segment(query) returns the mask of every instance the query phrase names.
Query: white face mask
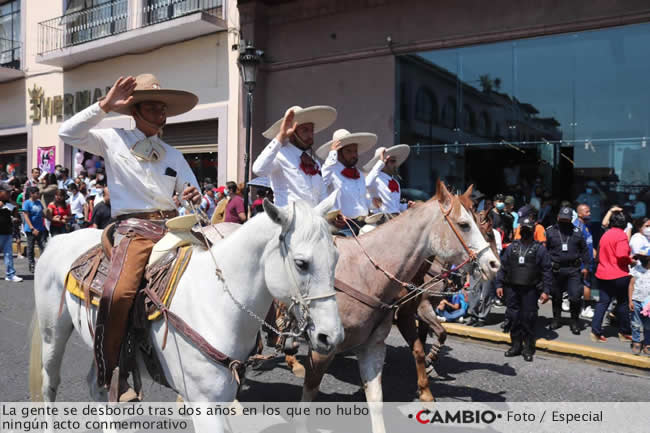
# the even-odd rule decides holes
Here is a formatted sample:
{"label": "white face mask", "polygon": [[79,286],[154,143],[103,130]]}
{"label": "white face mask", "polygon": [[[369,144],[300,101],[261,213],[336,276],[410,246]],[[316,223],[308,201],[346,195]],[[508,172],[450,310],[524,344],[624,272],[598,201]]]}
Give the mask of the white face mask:
{"label": "white face mask", "polygon": [[650,238],[650,227],[644,227],[642,230],[642,234],[647,237]]}

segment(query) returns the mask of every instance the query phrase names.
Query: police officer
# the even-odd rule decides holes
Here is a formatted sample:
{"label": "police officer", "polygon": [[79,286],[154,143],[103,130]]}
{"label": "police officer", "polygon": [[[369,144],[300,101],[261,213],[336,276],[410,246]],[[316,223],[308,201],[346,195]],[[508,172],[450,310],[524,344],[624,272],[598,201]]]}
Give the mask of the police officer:
{"label": "police officer", "polygon": [[[526,216],[520,223],[520,229],[521,239],[515,241],[507,247],[501,258],[501,267],[496,277],[497,295],[502,298],[505,292],[507,309],[506,314],[510,319],[512,326],[510,332],[512,344],[511,348],[504,353],[507,358],[523,354],[524,361],[532,361],[535,348],[535,325],[537,317],[538,303],[538,298],[545,304],[548,300],[552,283],[551,260],[546,248],[540,243],[534,240],[534,233],[535,221]],[[543,291],[540,298],[537,287],[539,282],[543,283]]]}
{"label": "police officer", "polygon": [[562,207],[557,217],[557,224],[546,228],[547,238],[547,248],[551,256],[553,275],[553,288],[551,292],[552,300],[553,319],[549,327],[552,330],[560,328],[561,309],[563,292],[567,291],[569,295],[571,320],[570,328],[572,333],[576,335],[580,334],[579,316],[581,309],[581,300],[583,292],[582,279],[587,280],[588,267],[581,268],[583,263],[590,264],[590,254],[584,237],[581,231],[573,225],[572,220],[573,210],[569,207]]}

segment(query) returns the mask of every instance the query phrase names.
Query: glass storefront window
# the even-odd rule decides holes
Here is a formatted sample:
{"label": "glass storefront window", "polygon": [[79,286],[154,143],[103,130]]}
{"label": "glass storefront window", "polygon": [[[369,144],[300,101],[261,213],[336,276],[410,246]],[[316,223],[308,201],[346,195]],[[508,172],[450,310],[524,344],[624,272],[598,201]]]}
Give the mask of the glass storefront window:
{"label": "glass storefront window", "polygon": [[438,176],[459,189],[473,183],[485,194],[505,193],[517,196],[519,204],[529,202],[537,185],[541,193],[554,199],[575,201],[585,190],[589,181],[600,191],[603,209],[613,204],[628,205],[635,200],[650,201],[650,161],[647,144],[650,133],[650,57],[646,55],[650,41],[650,23],[591,31],[418,53],[398,57],[400,101],[397,107],[399,142],[410,143],[418,158],[411,157],[401,171],[409,187],[433,193]]}

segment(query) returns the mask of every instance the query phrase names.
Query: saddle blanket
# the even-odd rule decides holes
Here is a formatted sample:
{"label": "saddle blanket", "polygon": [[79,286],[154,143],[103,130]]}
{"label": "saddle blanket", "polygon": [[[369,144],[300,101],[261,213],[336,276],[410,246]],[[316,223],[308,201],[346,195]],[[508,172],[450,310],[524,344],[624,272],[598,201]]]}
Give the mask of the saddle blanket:
{"label": "saddle blanket", "polygon": [[[66,277],[65,286],[66,290],[76,297],[84,301],[89,297],[91,304],[98,307],[104,283],[110,268],[110,261],[104,253],[102,245],[98,244],[79,257],[73,264]],[[145,271],[145,286],[157,294],[168,308],[171,304],[177,285],[189,262],[192,254],[192,246],[182,246],[175,250],[170,251],[154,263],[148,266]],[[153,321],[161,317],[161,313],[146,296],[145,301],[145,310],[148,321]]]}

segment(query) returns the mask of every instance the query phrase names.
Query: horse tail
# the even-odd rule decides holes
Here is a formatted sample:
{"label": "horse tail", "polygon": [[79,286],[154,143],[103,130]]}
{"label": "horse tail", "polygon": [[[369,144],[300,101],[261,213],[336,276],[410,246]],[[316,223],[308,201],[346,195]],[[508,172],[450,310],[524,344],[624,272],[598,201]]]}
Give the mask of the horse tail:
{"label": "horse tail", "polygon": [[35,310],[30,326],[30,333],[31,339],[30,348],[29,371],[29,385],[30,397],[32,402],[44,401],[42,390],[43,384],[42,345],[42,341],[37,313]]}

